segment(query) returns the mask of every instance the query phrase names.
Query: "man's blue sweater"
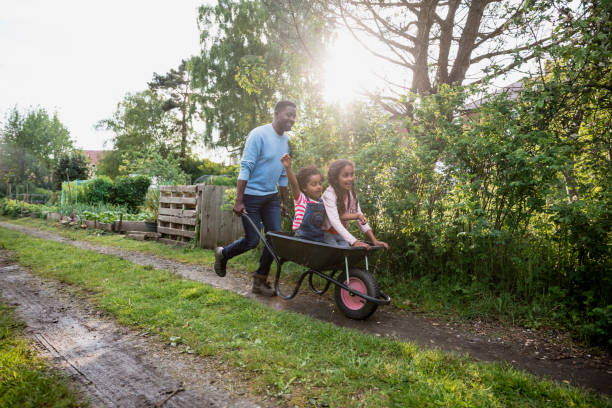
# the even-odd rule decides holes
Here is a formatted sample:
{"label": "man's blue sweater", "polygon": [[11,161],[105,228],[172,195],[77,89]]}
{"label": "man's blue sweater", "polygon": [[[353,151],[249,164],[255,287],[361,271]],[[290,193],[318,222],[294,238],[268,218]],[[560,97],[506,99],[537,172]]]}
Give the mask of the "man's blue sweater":
{"label": "man's blue sweater", "polygon": [[283,154],[289,153],[289,140],[286,134],[281,135],[277,134],[271,123],[254,129],[249,133],[242,156],[240,172],[238,179],[247,181],[245,194],[261,196],[278,192],[277,185],[285,188],[288,184],[288,180],[285,169],[280,160]]}

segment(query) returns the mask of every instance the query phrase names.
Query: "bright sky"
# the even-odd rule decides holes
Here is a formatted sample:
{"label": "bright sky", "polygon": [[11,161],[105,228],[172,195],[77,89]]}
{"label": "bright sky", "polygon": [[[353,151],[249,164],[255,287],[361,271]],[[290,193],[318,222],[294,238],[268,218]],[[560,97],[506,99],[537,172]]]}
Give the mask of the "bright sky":
{"label": "bright sky", "polygon": [[400,76],[390,65],[375,57],[353,38],[347,30],[341,30],[329,52],[325,66],[325,85],[324,96],[326,100],[333,102],[344,103],[353,99],[361,97],[364,89],[371,91],[386,85],[382,78],[387,78],[391,76],[405,78],[404,86],[409,86],[409,78],[404,70]]}
{"label": "bright sky", "polygon": [[22,111],[30,107],[42,107],[51,112],[57,111],[60,119],[69,130],[78,147],[85,149],[103,149],[103,142],[112,135],[93,129],[97,121],[110,117],[126,93],[144,90],[155,72],[162,74],[178,66],[182,59],[199,53],[199,33],[197,27],[197,7],[206,0],[183,0],[172,2],[160,0],[108,0],[95,2],[79,0],[8,0],[0,2],[0,120],[4,121],[5,115],[15,104]]}
{"label": "bright sky", "polygon": [[[197,28],[197,7],[212,0],[183,0],[172,2],[165,0],[108,0],[101,2],[77,0],[7,0],[0,3],[0,119],[4,120],[6,114],[15,105],[22,111],[30,107],[42,107],[51,112],[57,111],[60,119],[67,127],[80,149],[104,149],[104,141],[111,140],[111,133],[94,130],[95,123],[112,115],[118,103],[127,93],[144,90],[155,72],[162,74],[177,66],[182,59],[199,53],[199,32]],[[325,63],[326,97],[327,101],[344,102],[358,96],[363,88],[370,89],[384,85],[381,76],[388,77],[394,66],[373,57],[346,32],[341,32]],[[408,81],[406,72],[396,75],[390,76]],[[215,160],[217,155],[208,153],[208,157]]]}

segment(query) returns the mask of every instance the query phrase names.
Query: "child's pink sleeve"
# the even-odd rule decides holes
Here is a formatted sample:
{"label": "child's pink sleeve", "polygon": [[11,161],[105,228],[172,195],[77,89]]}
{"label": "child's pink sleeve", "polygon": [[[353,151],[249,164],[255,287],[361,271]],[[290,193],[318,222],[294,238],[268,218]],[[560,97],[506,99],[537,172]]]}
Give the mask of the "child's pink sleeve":
{"label": "child's pink sleeve", "polygon": [[328,219],[330,224],[340,236],[352,246],[357,239],[345,228],[340,219],[338,212],[336,200],[336,195],[332,188],[328,187],[322,196],[322,199],[325,207],[327,219]]}

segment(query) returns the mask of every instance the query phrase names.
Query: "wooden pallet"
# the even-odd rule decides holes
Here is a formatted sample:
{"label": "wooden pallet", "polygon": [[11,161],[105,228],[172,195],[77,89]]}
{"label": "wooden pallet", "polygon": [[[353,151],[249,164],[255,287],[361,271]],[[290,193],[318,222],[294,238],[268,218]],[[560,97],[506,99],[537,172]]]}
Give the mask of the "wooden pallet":
{"label": "wooden pallet", "polygon": [[193,185],[186,185],[182,186],[160,186],[160,192],[158,214],[158,228],[157,232],[161,234],[160,242],[185,245],[196,237],[196,219],[198,203],[197,190],[197,186]]}

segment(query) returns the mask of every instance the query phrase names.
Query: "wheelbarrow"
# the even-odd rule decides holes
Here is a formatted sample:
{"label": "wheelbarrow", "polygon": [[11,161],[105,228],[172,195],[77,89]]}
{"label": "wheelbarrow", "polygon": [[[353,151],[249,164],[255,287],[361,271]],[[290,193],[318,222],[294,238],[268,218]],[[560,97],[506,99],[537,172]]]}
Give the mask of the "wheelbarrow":
{"label": "wheelbarrow", "polygon": [[[335,287],[334,297],[338,307],[344,315],[352,319],[362,320],[367,318],[373,314],[379,305],[385,305],[391,303],[391,298],[380,290],[374,277],[369,271],[368,256],[383,248],[378,246],[372,246],[368,249],[360,247],[343,247],[302,239],[285,232],[267,232],[265,237],[249,217],[245,214],[242,215],[255,230],[266,247],[276,261],[277,268],[274,286],[276,295],[286,300],[290,300],[296,296],[306,276],[311,289],[315,293],[321,295],[327,292],[332,283]],[[279,282],[283,263],[290,261],[308,268],[299,278],[293,291],[290,295],[286,295],[281,292]],[[313,282],[314,274],[327,281],[322,289],[317,289]]]}

